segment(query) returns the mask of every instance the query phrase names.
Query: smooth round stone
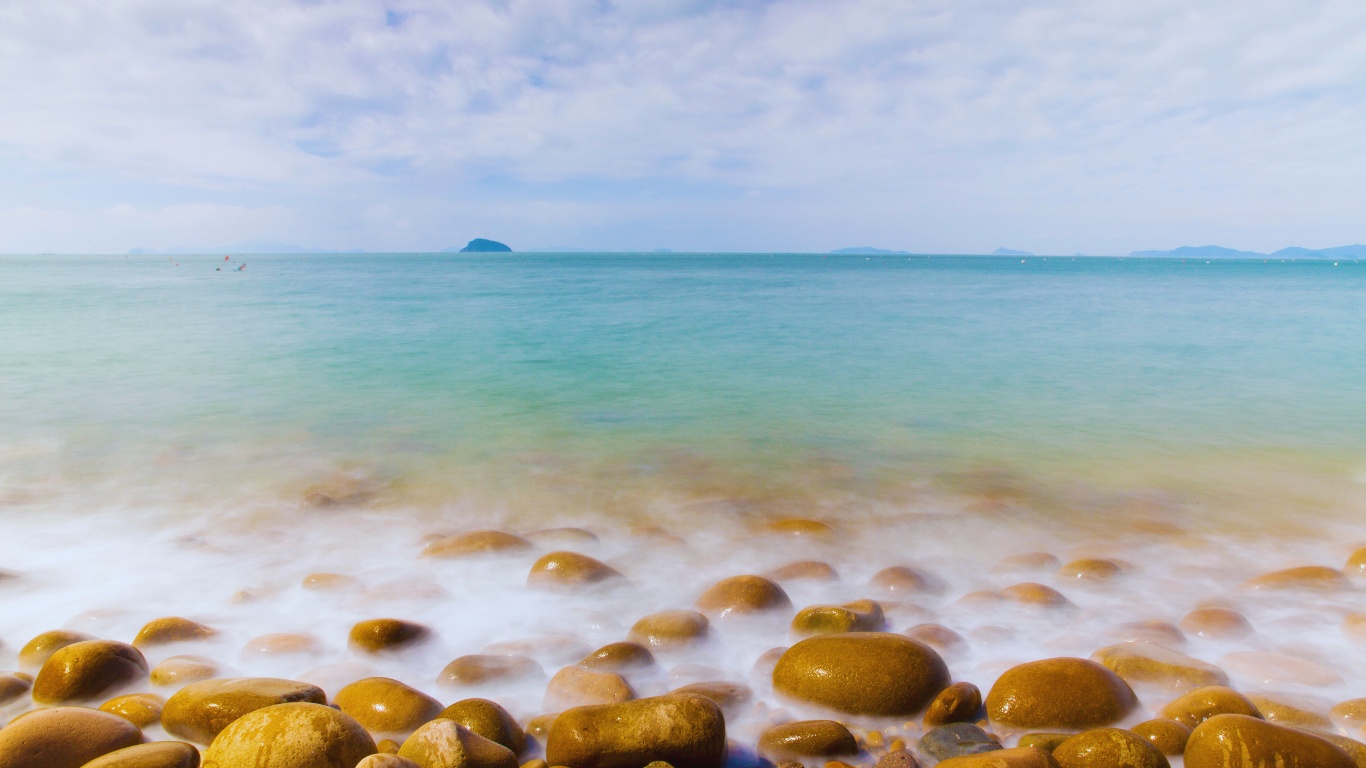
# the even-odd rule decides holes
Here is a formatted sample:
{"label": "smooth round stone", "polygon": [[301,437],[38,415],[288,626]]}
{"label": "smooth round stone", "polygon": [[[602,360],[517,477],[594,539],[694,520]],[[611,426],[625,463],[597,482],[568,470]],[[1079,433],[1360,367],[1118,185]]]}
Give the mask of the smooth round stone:
{"label": "smooth round stone", "polygon": [[1354,551],[1349,557],[1345,565],[1343,571],[1351,575],[1366,575],[1366,547],[1362,547]]}
{"label": "smooth round stone", "polygon": [[706,638],[709,632],[709,621],[704,614],[689,610],[671,610],[648,615],[638,620],[629,631],[628,638],[634,642],[657,651],[668,651],[692,645]]}
{"label": "smooth round stone", "polygon": [[161,720],[163,728],[171,735],[193,742],[208,744],[231,723],[251,712],[284,703],[326,703],[325,693],[318,687],[297,681],[269,678],[235,678],[211,680],[190,684],[170,697],[163,708]]}
{"label": "smooth round stone", "polygon": [[544,670],[534,659],[523,655],[506,655],[475,654],[458,657],[448,664],[441,672],[437,679],[438,684],[456,687],[470,687],[499,682],[523,680],[544,677]]}
{"label": "smooth round stone", "polygon": [[1115,728],[1101,728],[1087,731],[1072,737],[1053,750],[1052,755],[1062,768],[1094,768],[1099,765],[1108,768],[1169,768],[1169,763],[1165,755],[1145,738],[1132,732]]}
{"label": "smooth round stone", "polygon": [[858,743],[846,727],[837,722],[829,720],[810,720],[781,724],[768,729],[759,738],[757,752],[762,756],[774,762],[791,761],[799,762],[811,758],[832,758],[855,755],[860,751]]}
{"label": "smooth round stone", "polygon": [[1058,763],[1048,751],[1034,747],[1019,747],[968,755],[948,759],[939,763],[935,768],[1059,768]]}
{"label": "smooth round stone", "polygon": [[1334,722],[1346,728],[1358,728],[1366,724],[1366,698],[1357,698],[1340,702],[1331,708],[1329,714]]}
{"label": "smooth round stone", "polygon": [[381,677],[370,677],[347,685],[336,693],[333,703],[372,733],[397,734],[407,735],[435,717],[442,709],[441,702],[397,680]]}
{"label": "smooth round stone", "polygon": [[623,578],[619,572],[594,558],[579,553],[568,551],[555,551],[542,556],[532,565],[526,581],[527,586],[536,588],[557,590],[578,588],[606,583]]}
{"label": "smooth round stone", "polygon": [[1258,768],[1262,766],[1294,768],[1356,768],[1350,755],[1332,742],[1301,730],[1273,724],[1257,718],[1234,714],[1214,715],[1193,729],[1184,753],[1185,768]]}
{"label": "smooth round stone", "polygon": [[1097,582],[1110,580],[1122,574],[1122,568],[1112,560],[1104,559],[1079,559],[1068,562],[1058,570],[1058,577],[1066,579]]}
{"label": "smooth round stone", "polygon": [[42,704],[57,704],[90,700],[145,679],[148,675],[148,665],[141,653],[130,645],[114,641],[90,640],[67,645],[55,651],[45,662],[35,678],[32,691],[33,701]]}
{"label": "smooth round stone", "polygon": [[1265,695],[1249,694],[1248,698],[1267,721],[1283,725],[1316,729],[1332,729],[1332,720],[1323,712],[1328,708],[1321,703],[1298,697],[1285,697],[1281,696],[1271,697]]}
{"label": "smooth round stone", "polygon": [[864,600],[839,606],[833,605],[819,605],[805,608],[798,612],[791,622],[790,630],[794,636],[805,637],[842,632],[869,631],[880,631],[885,628],[885,619],[880,605],[870,600]]}
{"label": "smooth round stone", "polygon": [[1142,642],[1129,642],[1104,647],[1092,654],[1091,658],[1112,670],[1132,686],[1159,688],[1173,692],[1184,692],[1212,685],[1228,685],[1228,677],[1222,670],[1215,666],[1152,643]]}
{"label": "smooth round stone", "polygon": [[1192,729],[1187,725],[1174,719],[1159,718],[1142,722],[1130,729],[1134,733],[1145,739],[1166,756],[1182,755]]}
{"label": "smooth round stone", "polygon": [[1073,605],[1063,594],[1045,585],[1033,582],[1025,582],[1004,588],[1000,593],[1005,599],[1022,605],[1049,608],[1065,608]]}
{"label": "smooth round stone", "polygon": [[430,543],[423,549],[421,556],[426,557],[450,559],[489,554],[522,551],[533,548],[531,542],[520,536],[496,530],[481,530],[444,537]]}
{"label": "smooth round stone", "polygon": [[1366,744],[1351,738],[1325,730],[1311,729],[1302,729],[1298,730],[1305,730],[1337,746],[1349,755],[1355,765],[1359,768],[1366,766]]}
{"label": "smooth round stone", "polygon": [[990,721],[1017,728],[1057,728],[1078,730],[1106,726],[1121,720],[1137,705],[1137,698],[1127,683],[1110,669],[1091,661],[1077,658],[1055,658],[1031,662],[1013,667],[1000,676],[988,694],[985,704]]}
{"label": "smooth round stone", "polygon": [[167,658],[150,671],[150,681],[153,685],[162,686],[182,685],[212,678],[218,673],[217,667],[211,660],[197,656],[182,655]]}
{"label": "smooth round stone", "polygon": [[1353,588],[1352,583],[1342,571],[1322,566],[1304,566],[1276,571],[1258,576],[1243,583],[1243,587],[1256,590],[1303,590],[1328,591],[1349,590]]}
{"label": "smooth round stone", "polygon": [[971,683],[959,682],[946,687],[935,696],[924,716],[923,723],[927,728],[962,722],[973,722],[979,719],[983,706],[983,699],[979,688]]}
{"label": "smooth round stone", "polygon": [[488,645],[482,653],[507,656],[520,655],[543,659],[557,665],[575,662],[590,653],[594,648],[575,635],[561,634],[563,635],[544,635],[516,640],[499,642]]}
{"label": "smooth round stone", "polygon": [[721,681],[704,681],[681,686],[670,693],[679,694],[691,694],[704,696],[717,704],[728,715],[739,712],[743,706],[749,703],[753,696],[753,691],[746,685]]}
{"label": "smooth round stone", "polygon": [[805,518],[785,518],[766,522],[760,528],[763,532],[798,537],[807,537],[823,539],[831,538],[835,532],[831,525],[823,521]]}
{"label": "smooth round stone", "polygon": [[23,673],[0,673],[0,706],[6,705],[28,694],[32,687],[32,677]]}
{"label": "smooth round stone", "polygon": [[1210,686],[1187,693],[1172,701],[1162,708],[1159,713],[1162,717],[1178,721],[1193,729],[1207,719],[1220,714],[1235,714],[1260,718],[1261,714],[1254,704],[1245,696],[1225,686]]}
{"label": "smooth round stone", "polygon": [[1022,747],[1035,747],[1051,753],[1064,742],[1076,734],[1071,733],[1037,732],[1023,735],[1018,739],[1017,746]]}
{"label": "smooth round stone", "polygon": [[503,746],[481,736],[451,720],[438,718],[422,726],[406,739],[398,752],[399,756],[410,760],[423,768],[518,768],[518,761],[512,751]]}
{"label": "smooth round stone", "polygon": [[355,768],[424,768],[417,763],[407,758],[394,754],[386,754],[382,753],[365,757]]}
{"label": "smooth round stone", "polygon": [[526,731],[528,735],[542,741],[547,737],[551,726],[559,713],[547,713],[534,717],[527,722]]}
{"label": "smooth round stone", "polygon": [[648,649],[639,643],[626,641],[611,643],[591,653],[579,662],[580,667],[597,671],[617,672],[652,667],[656,661]]}
{"label": "smooth round stone", "polygon": [[1244,615],[1232,609],[1217,607],[1206,607],[1193,610],[1184,616],[1179,623],[1180,628],[1187,633],[1202,637],[1225,640],[1242,638],[1253,634],[1254,630]]}
{"label": "smooth round stone", "polygon": [[153,620],[144,625],[134,638],[132,645],[139,649],[175,643],[207,639],[217,635],[217,631],[203,624],[181,617],[166,617]]}
{"label": "smooth round stone", "polygon": [[217,735],[203,755],[203,768],[353,768],[364,758],[377,752],[375,743],[359,722],[343,712],[320,704],[297,702],[278,704],[249,712],[232,722]]}
{"label": "smooth round stone", "polygon": [[561,710],[576,706],[609,704],[624,702],[635,698],[635,692],[621,675],[609,672],[597,672],[576,667],[564,667],[551,678],[545,695],[544,706],[551,710]]}
{"label": "smooth round stone", "polygon": [[370,653],[377,653],[401,650],[423,641],[429,637],[430,629],[418,623],[388,618],[361,621],[355,624],[349,634],[349,643],[352,648]]}
{"label": "smooth round stone", "polygon": [[696,608],[701,612],[713,618],[726,618],[734,616],[759,614],[769,612],[790,610],[792,606],[790,599],[784,590],[775,582],[758,575],[742,575],[724,579],[708,589],[697,599]]}
{"label": "smooth round stone", "polygon": [[142,743],[143,736],[140,730],[126,719],[94,709],[83,707],[58,707],[33,711],[16,718],[0,731],[0,766],[7,768],[79,768],[89,762],[116,750]]}
{"label": "smooth round stone", "polygon": [[965,652],[969,647],[967,641],[959,634],[950,629],[939,624],[931,623],[924,623],[909,628],[901,633],[912,639],[930,646],[943,655],[956,655]]}
{"label": "smooth round stone", "polygon": [[838,580],[838,574],[833,567],[826,563],[821,561],[806,560],[793,562],[780,567],[765,575],[769,578],[776,581],[794,581],[803,580],[829,582]]}
{"label": "smooth round stone", "polygon": [[36,636],[23,646],[18,655],[19,668],[27,672],[37,672],[52,654],[64,647],[79,642],[95,640],[94,636],[85,633],[60,629],[47,631]]}
{"label": "smooth round stone", "polygon": [[1320,687],[1336,685],[1342,682],[1341,676],[1333,669],[1324,665],[1294,656],[1278,653],[1249,651],[1226,654],[1219,662],[1233,674],[1268,685],[1279,685],[1284,684]]}
{"label": "smooth round stone", "polygon": [[1366,613],[1353,613],[1344,617],[1341,627],[1342,633],[1349,638],[1355,640],[1366,640]]}
{"label": "smooth round stone", "polygon": [[926,732],[917,743],[921,751],[940,761],[962,756],[1002,750],[1002,746],[978,726],[970,723],[957,722],[933,728]]}
{"label": "smooth round stone", "polygon": [[870,586],[892,596],[899,597],[914,594],[941,594],[946,586],[941,580],[925,571],[905,566],[892,566],[879,571],[868,581]]}
{"label": "smooth round stone", "polygon": [[105,702],[99,706],[99,710],[122,717],[141,729],[160,722],[165,699],[155,694],[147,693],[138,693],[116,697]]}
{"label": "smooth round stone", "polygon": [[1128,642],[1147,642],[1169,647],[1182,646],[1186,641],[1185,635],[1178,626],[1169,622],[1157,620],[1148,621],[1128,622],[1116,626],[1111,634],[1121,641]]}
{"label": "smooth round stone", "polygon": [[1061,560],[1050,553],[1042,552],[1030,552],[1005,557],[998,561],[992,568],[992,572],[999,575],[1005,575],[1024,572],[1053,571],[1061,567]]}
{"label": "smooth round stone", "polygon": [[358,588],[362,585],[357,579],[341,574],[322,572],[308,574],[301,582],[302,587],[311,591],[330,592],[340,591]]}
{"label": "smooth round stone", "polygon": [[81,768],[200,768],[200,752],[193,746],[184,742],[170,741],[162,741],[127,747],[108,753],[86,764]]}
{"label": "smooth round stone", "polygon": [[244,656],[269,656],[312,655],[321,652],[322,647],[317,638],[307,633],[272,633],[253,638],[244,645],[241,652]]}
{"label": "smooth round stone", "polygon": [[908,716],[920,711],[950,682],[947,666],[935,651],[927,646],[897,634],[868,632],[827,635],[802,640],[786,650],[776,664],[772,677],[775,692],[789,700],[852,715],[888,716]]}
{"label": "smooth round stone", "polygon": [[526,737],[525,733],[508,711],[495,702],[480,698],[469,698],[454,703],[437,714],[437,718],[450,720],[489,740],[504,746],[518,756],[526,749]]}
{"label": "smooth round stone", "polygon": [[618,704],[578,707],[563,712],[553,721],[546,742],[546,761],[552,765],[573,768],[639,768],[655,761],[665,761],[675,768],[722,768],[727,753],[724,717],[719,707],[707,697],[687,694],[673,694]]}

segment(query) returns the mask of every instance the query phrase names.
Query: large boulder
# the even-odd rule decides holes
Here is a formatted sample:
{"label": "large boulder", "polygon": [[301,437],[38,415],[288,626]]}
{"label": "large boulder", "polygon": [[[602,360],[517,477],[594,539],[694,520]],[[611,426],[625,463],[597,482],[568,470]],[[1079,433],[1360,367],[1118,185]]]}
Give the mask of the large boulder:
{"label": "large boulder", "polygon": [[7,768],[78,768],[91,761],[116,750],[142,743],[143,735],[138,728],[123,718],[87,707],[57,707],[39,710],[20,716],[0,731],[0,766]]}
{"label": "large boulder", "polygon": [[42,704],[56,704],[87,701],[119,690],[148,677],[148,664],[140,651],[130,645],[114,641],[90,640],[66,645],[53,653],[43,664],[34,681],[32,695],[35,702]]}
{"label": "large boulder", "polygon": [[1184,692],[1207,686],[1228,684],[1228,677],[1222,670],[1215,666],[1156,644],[1141,641],[1120,643],[1097,650],[1090,658],[1112,670],[1132,686],[1145,686],[1177,692]]}
{"label": "large boulder", "polygon": [[1114,672],[1099,664],[1085,659],[1064,657],[1031,662],[1013,667],[1000,676],[989,692],[985,702],[988,716],[994,723],[1020,729],[1062,729],[1081,730],[1109,725],[1122,719],[1137,705],[1137,699],[1131,688]]}
{"label": "large boulder", "polygon": [[354,768],[363,758],[378,752],[373,739],[355,719],[340,711],[320,704],[297,702],[274,705],[252,711],[235,720],[218,734],[203,755],[203,768]]}
{"label": "large boulder", "polygon": [[937,693],[950,683],[948,668],[936,652],[927,646],[898,634],[875,632],[861,632],[818,636],[803,640],[784,651],[772,673],[774,689],[781,697],[800,704],[807,704],[845,714],[887,717],[900,717],[914,714],[925,708]]}
{"label": "large boulder", "polygon": [[652,762],[665,761],[675,768],[720,768],[726,760],[725,721],[720,709],[711,699],[691,694],[671,694],[617,704],[577,707],[561,713],[550,728],[546,745],[546,760],[553,765],[571,768],[643,768]]}

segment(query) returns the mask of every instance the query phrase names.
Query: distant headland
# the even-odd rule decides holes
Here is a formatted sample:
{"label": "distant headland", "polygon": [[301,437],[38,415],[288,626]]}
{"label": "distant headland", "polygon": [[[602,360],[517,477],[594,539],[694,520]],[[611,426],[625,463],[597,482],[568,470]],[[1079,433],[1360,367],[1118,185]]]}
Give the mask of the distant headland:
{"label": "distant headland", "polygon": [[446,249],[442,252],[476,253],[495,252],[512,252],[511,248],[505,244],[497,241],[481,238],[475,238],[462,248],[457,249],[454,247]]}

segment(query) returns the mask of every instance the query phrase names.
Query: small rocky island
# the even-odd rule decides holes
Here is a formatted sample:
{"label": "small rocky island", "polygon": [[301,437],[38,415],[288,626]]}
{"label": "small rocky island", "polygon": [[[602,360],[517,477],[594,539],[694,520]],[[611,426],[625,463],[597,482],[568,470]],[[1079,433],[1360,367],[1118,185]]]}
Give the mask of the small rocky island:
{"label": "small rocky island", "polygon": [[457,252],[464,253],[507,252],[512,252],[511,248],[505,244],[497,241],[480,238],[475,238]]}

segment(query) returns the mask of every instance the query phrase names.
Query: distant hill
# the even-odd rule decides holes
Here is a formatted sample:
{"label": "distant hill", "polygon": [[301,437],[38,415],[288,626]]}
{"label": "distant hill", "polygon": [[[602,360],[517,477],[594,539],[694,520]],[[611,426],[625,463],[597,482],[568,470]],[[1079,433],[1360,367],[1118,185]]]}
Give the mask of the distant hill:
{"label": "distant hill", "polygon": [[454,247],[444,249],[444,252],[474,253],[495,252],[513,252],[510,247],[500,242],[481,238],[475,238],[462,248],[458,249]]}
{"label": "distant hill", "polygon": [[1278,258],[1366,258],[1366,245],[1357,244],[1314,250],[1301,247],[1292,247],[1284,248],[1274,252],[1270,256]]}
{"label": "distant hill", "polygon": [[1022,257],[1036,255],[1030,251],[1018,250],[1001,247],[994,251],[989,255],[996,256],[1017,256]]}
{"label": "distant hill", "polygon": [[1265,258],[1267,254],[1248,251],[1244,251],[1213,245],[1205,246],[1184,246],[1172,250],[1162,251],[1157,250],[1135,251],[1130,253],[1129,257],[1148,258],[1164,257],[1200,259],[1223,258]]}
{"label": "distant hill", "polygon": [[185,255],[195,254],[214,255],[251,254],[325,254],[348,253],[365,253],[366,251],[359,249],[341,251],[307,247],[293,244],[266,242],[246,242],[225,246],[197,247],[178,246],[160,249],[133,248],[128,253],[134,255],[158,254]]}
{"label": "distant hill", "polygon": [[848,247],[830,251],[833,254],[862,255],[908,254],[908,251],[900,250],[889,250],[863,246],[865,247]]}

